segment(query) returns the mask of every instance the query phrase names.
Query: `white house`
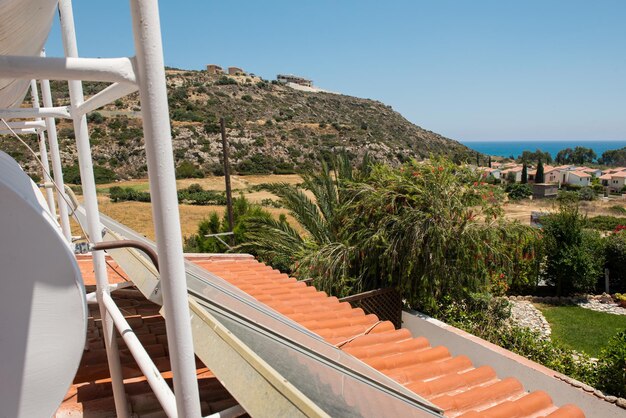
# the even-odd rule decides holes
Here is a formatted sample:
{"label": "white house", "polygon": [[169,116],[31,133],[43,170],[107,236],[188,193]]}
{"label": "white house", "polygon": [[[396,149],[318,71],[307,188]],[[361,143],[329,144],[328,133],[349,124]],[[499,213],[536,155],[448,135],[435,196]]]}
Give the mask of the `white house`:
{"label": "white house", "polygon": [[500,172],[500,176],[501,180],[506,181],[508,181],[509,173],[513,173],[515,177],[515,182],[521,182],[521,177],[523,168],[521,167],[523,166],[516,166],[514,167],[505,169]]}
{"label": "white house", "polygon": [[626,183],[626,170],[618,172],[612,173],[608,173],[601,176],[600,179],[603,185],[608,187],[610,192],[620,192],[624,187]]}
{"label": "white house", "polygon": [[591,183],[591,175],[586,173],[582,171],[566,171],[562,173],[562,183],[573,185],[584,186],[589,186]]}
{"label": "white house", "polygon": [[491,178],[496,179],[500,179],[501,174],[501,170],[500,170],[496,168],[482,167],[478,167],[478,169],[481,173],[481,176],[485,179]]}

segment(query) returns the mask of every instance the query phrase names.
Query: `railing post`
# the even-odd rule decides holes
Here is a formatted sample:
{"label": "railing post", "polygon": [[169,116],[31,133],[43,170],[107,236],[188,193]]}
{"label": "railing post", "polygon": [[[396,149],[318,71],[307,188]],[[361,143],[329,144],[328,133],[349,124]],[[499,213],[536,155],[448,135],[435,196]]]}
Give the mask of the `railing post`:
{"label": "railing post", "polygon": [[[111,317],[104,305],[102,293],[109,293],[109,286],[104,251],[92,251],[97,288],[96,292],[99,305],[108,363],[111,376],[117,417],[129,417],[121,367],[114,325]],[[89,139],[86,116],[73,115],[73,123],[76,140],[87,222],[87,230],[91,242],[97,243],[102,240],[101,227]],[[59,0],[59,7],[62,37],[66,57],[78,57],[72,6],[71,0]],[[78,106],[84,101],[82,83],[77,79],[68,81],[70,99],[72,109]]]}
{"label": "railing post", "polygon": [[198,418],[201,414],[196,373],[184,263],[170,126],[158,6],[157,0],[130,0],[136,54],[137,76],[139,83],[139,91],[152,204],[152,208],[160,270],[160,279],[166,323],[166,327],[178,413],[180,417]]}
{"label": "railing post", "polygon": [[[54,178],[57,188],[57,200],[61,227],[63,234],[68,242],[71,242],[71,231],[69,219],[68,208],[66,201],[67,198],[65,194],[63,174],[55,120],[53,117],[46,117],[45,119],[53,171]],[[52,99],[49,80],[40,80],[41,86],[43,103],[44,107],[52,107]]]}
{"label": "railing post", "polygon": [[[50,171],[47,148],[46,145],[45,133],[39,128],[37,135],[38,135],[40,155],[40,159],[42,163],[42,178],[44,183],[48,182],[52,182],[52,178],[50,176]],[[39,97],[36,80],[31,80],[30,87],[33,108],[40,108]],[[46,198],[50,212],[56,218],[56,211],[53,190],[50,188],[45,188],[45,192]],[[40,121],[41,117],[34,120]]]}

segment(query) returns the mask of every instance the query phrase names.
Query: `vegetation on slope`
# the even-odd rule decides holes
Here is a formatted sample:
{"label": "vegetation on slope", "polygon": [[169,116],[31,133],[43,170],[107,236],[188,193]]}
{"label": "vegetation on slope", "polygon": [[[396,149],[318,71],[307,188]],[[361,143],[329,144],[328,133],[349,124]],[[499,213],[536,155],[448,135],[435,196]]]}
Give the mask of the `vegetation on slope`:
{"label": "vegetation on slope", "polygon": [[[352,156],[360,157],[367,152],[378,161],[398,164],[412,158],[422,159],[431,154],[443,154],[458,161],[467,159],[475,154],[461,144],[414,125],[388,106],[376,101],[329,93],[314,93],[299,91],[252,76],[213,76],[204,71],[167,70],[167,79],[173,142],[176,164],[195,176],[208,173],[222,174],[219,117],[225,117],[231,148],[231,162],[235,172],[243,174],[288,173],[319,167],[319,161],[326,159],[337,149],[345,149]],[[138,99],[136,93],[89,114],[92,152],[97,165],[114,171],[119,178],[135,178],[147,175]],[[75,163],[76,155],[73,130],[70,121],[64,120],[58,122],[59,136],[64,164],[70,166]],[[11,152],[30,171],[37,172],[35,164],[13,139],[0,136],[0,145]],[[67,83],[52,82],[55,105],[68,104]],[[85,96],[93,95],[106,85],[102,83],[85,83]]]}

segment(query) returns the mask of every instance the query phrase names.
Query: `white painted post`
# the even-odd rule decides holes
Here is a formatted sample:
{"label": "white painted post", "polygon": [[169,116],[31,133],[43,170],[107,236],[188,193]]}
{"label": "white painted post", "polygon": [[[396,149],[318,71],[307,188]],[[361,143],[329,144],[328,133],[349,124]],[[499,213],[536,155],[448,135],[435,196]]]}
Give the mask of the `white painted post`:
{"label": "white painted post", "polygon": [[[45,133],[40,129],[38,129],[38,135],[40,155],[40,159],[42,163],[42,178],[44,182],[51,182],[52,178],[49,176],[50,171],[47,148],[46,145]],[[51,188],[45,188],[45,193],[48,206],[51,214],[56,218],[56,210],[53,191]],[[40,108],[38,90],[36,81],[31,79],[30,88],[33,108]],[[36,118],[37,121],[41,121],[41,118]]]}
{"label": "white painted post", "polygon": [[[109,293],[109,286],[105,262],[104,251],[93,251],[92,255],[96,280],[96,292],[100,310],[108,363],[112,381],[112,385],[117,416],[125,418],[129,417],[121,367],[114,326],[111,316],[104,305],[102,293]],[[91,242],[96,243],[102,241],[100,220],[87,125],[86,116],[77,115],[72,117],[76,140],[87,222],[87,230]],[[59,9],[62,37],[66,57],[78,57],[78,53],[71,0],[59,0]],[[82,82],[78,80],[68,80],[71,107],[75,108],[84,102]]]}
{"label": "white painted post", "polygon": [[178,415],[191,418],[201,416],[200,407],[186,283],[174,164],[161,37],[157,0],[130,0],[138,74],[141,108],[154,223],[160,271],[160,279],[166,322],[166,329],[172,367]]}
{"label": "white painted post", "polygon": [[[66,202],[67,198],[65,194],[62,166],[56,128],[55,120],[52,116],[45,119],[53,171],[54,178],[57,188],[57,199],[61,228],[64,236],[68,242],[71,242],[71,229],[69,219],[68,207]],[[44,107],[52,107],[52,99],[49,80],[40,80]]]}

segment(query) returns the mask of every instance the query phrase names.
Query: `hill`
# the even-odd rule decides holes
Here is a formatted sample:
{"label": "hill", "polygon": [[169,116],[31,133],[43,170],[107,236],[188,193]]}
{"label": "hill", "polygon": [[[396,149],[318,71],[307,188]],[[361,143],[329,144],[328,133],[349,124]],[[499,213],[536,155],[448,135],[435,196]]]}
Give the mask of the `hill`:
{"label": "hill", "polygon": [[[219,131],[219,117],[226,117],[227,133],[231,146],[231,163],[235,172],[242,174],[289,173],[309,168],[337,149],[344,149],[353,156],[360,157],[366,152],[377,160],[396,164],[410,158],[422,159],[432,154],[445,154],[456,160],[466,160],[475,153],[457,142],[412,124],[396,111],[381,102],[338,94],[305,92],[249,75],[225,76],[211,75],[204,71],[171,70],[166,71],[175,158],[182,175],[220,174],[222,170],[220,161],[221,145]],[[113,171],[118,178],[144,177],[146,168],[138,100],[138,94],[133,94],[90,114],[92,151],[96,166]],[[59,136],[65,165],[71,165],[77,160],[71,121],[58,121]],[[27,166],[28,171],[38,170],[27,154],[12,138],[0,137],[0,143]],[[55,105],[68,104],[67,83],[52,82]],[[92,95],[104,87],[103,83],[85,83],[85,95]]]}

